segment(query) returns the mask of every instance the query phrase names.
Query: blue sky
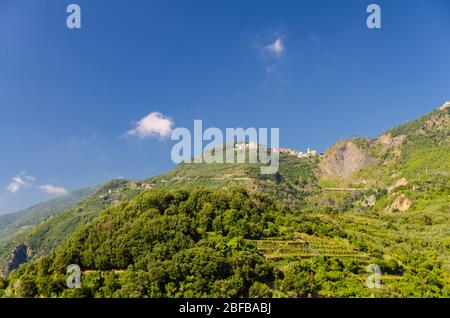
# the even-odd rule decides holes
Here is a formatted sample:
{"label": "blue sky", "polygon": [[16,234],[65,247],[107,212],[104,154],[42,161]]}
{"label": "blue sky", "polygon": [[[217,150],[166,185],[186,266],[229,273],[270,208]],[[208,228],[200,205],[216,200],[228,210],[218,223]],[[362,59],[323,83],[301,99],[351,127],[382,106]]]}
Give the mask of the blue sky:
{"label": "blue sky", "polygon": [[[0,0],[0,213],[11,212],[51,198],[68,190],[101,183],[114,177],[143,178],[161,173],[173,167],[170,157],[172,141],[156,136],[145,138],[126,133],[135,128],[138,121],[153,112],[159,112],[177,127],[192,128],[194,119],[202,119],[205,127],[280,127],[280,145],[303,150],[309,147],[323,151],[339,139],[356,134],[375,136],[386,129],[430,111],[450,99],[450,3],[444,0],[372,1],[258,1],[181,0],[173,1]],[[382,29],[370,31],[366,26],[366,6],[371,3],[380,4],[382,11]],[[69,30],[66,26],[66,7],[71,3],[79,4],[82,11],[82,30]]]}

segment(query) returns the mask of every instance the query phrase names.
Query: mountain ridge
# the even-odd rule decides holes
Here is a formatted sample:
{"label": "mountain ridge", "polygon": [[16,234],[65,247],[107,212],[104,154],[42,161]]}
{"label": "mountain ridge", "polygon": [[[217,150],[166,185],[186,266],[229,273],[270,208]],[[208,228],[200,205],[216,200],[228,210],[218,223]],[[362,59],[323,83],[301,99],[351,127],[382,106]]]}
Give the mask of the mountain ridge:
{"label": "mountain ridge", "polygon": [[9,238],[11,234],[27,227],[35,225],[41,222],[55,214],[72,206],[91,195],[96,191],[96,186],[79,189],[69,192],[69,193],[46,202],[42,202],[34,205],[29,208],[21,210],[16,212],[0,215],[0,244]]}
{"label": "mountain ridge", "polygon": [[[18,244],[28,242],[35,254],[31,259],[31,264],[40,256],[64,252],[60,245],[74,238],[88,228],[93,232],[99,230],[88,226],[101,215],[110,215],[113,223],[115,213],[127,208],[133,213],[142,213],[137,207],[147,203],[146,195],[173,193],[189,188],[219,191],[226,189],[241,188],[264,195],[285,205],[291,210],[286,217],[273,219],[282,237],[273,238],[261,236],[259,244],[280,245],[277,250],[286,252],[274,254],[273,248],[260,247],[259,252],[278,267],[284,269],[285,263],[296,254],[314,258],[314,254],[301,252],[280,243],[284,241],[299,244],[298,236],[320,246],[342,240],[350,256],[357,260],[359,256],[354,253],[374,258],[380,263],[393,259],[399,268],[408,263],[412,264],[410,249],[419,247],[427,252],[438,251],[439,270],[448,275],[450,268],[450,255],[445,250],[446,242],[445,233],[449,230],[449,184],[450,158],[444,154],[450,153],[449,106],[437,109],[417,119],[393,128],[372,139],[352,138],[336,143],[322,157],[300,158],[284,153],[280,154],[280,171],[272,176],[259,175],[259,165],[195,164],[181,164],[174,169],[161,175],[138,181],[112,181],[112,187],[107,187],[73,209],[58,214],[56,218],[45,221],[32,231],[16,240]],[[400,275],[397,270],[390,269],[395,278],[413,284],[417,284],[412,277]],[[390,292],[404,293],[402,286],[392,282]],[[327,257],[345,258],[347,255],[324,252]],[[330,158],[334,166],[326,170]],[[436,242],[422,235],[427,232]],[[414,259],[421,264],[425,261],[418,257]],[[85,218],[80,218],[79,213],[87,213]],[[177,213],[167,206],[169,213]],[[403,242],[401,246],[396,245],[399,240]],[[53,229],[66,229],[59,232]]]}

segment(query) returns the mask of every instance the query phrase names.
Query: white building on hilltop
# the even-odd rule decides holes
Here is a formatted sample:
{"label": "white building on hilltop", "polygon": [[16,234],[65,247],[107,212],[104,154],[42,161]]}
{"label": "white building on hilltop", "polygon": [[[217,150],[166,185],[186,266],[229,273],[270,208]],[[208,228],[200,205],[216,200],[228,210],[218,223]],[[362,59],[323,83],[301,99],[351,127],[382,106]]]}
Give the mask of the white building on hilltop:
{"label": "white building on hilltop", "polygon": [[316,150],[312,150],[308,148],[306,153],[289,148],[280,148],[278,149],[273,149],[273,151],[286,154],[293,156],[295,156],[299,158],[303,158],[317,156],[317,152]]}

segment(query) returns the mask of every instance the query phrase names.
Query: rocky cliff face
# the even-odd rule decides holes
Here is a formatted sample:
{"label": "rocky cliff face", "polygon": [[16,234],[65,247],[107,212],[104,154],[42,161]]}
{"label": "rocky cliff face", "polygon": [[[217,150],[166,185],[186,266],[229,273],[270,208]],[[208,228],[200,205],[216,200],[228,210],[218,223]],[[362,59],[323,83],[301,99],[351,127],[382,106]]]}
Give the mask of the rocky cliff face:
{"label": "rocky cliff face", "polygon": [[372,157],[361,149],[350,140],[346,140],[338,143],[326,152],[320,163],[320,172],[325,175],[335,177],[348,177],[374,161]]}
{"label": "rocky cliff face", "polygon": [[27,262],[31,256],[31,251],[27,244],[25,243],[19,243],[15,248],[9,256],[7,261],[7,265],[4,269],[3,271],[6,275],[12,271],[17,268],[22,264]]}

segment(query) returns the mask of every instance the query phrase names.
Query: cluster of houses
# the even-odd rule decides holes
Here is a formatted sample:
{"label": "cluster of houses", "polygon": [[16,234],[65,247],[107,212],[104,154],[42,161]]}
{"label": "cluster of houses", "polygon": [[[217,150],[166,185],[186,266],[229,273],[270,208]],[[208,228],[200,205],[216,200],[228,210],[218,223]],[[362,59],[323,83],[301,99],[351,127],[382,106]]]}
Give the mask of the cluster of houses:
{"label": "cluster of houses", "polygon": [[99,199],[102,200],[111,200],[114,205],[116,205],[120,203],[120,190],[116,189],[112,190],[113,189],[109,189],[107,192],[99,196]]}
{"label": "cluster of houses", "polygon": [[[318,155],[318,152],[315,150],[311,150],[309,147],[306,152],[303,152],[299,151],[289,148],[273,148],[274,153],[275,152],[282,153],[301,158],[313,157]],[[235,144],[235,150],[241,150],[258,149],[258,144],[254,142],[250,142],[246,143],[239,143]]]}
{"label": "cluster of houses", "polygon": [[[121,199],[121,191],[118,189],[109,189],[108,191],[98,196],[98,199],[108,201],[115,205],[119,204],[121,202],[120,197]],[[154,187],[154,183],[141,182],[137,182],[137,187],[142,190],[152,189]]]}
{"label": "cluster of houses", "polygon": [[154,184],[151,184],[149,183],[144,182],[140,184],[140,189],[144,190],[151,189],[153,188]]}
{"label": "cluster of houses", "polygon": [[316,150],[312,150],[309,148],[308,147],[307,152],[296,151],[296,150],[289,148],[279,148],[273,150],[278,152],[298,157],[299,158],[304,158],[317,156],[318,154]]}
{"label": "cluster of houses", "polygon": [[239,151],[240,150],[258,149],[258,144],[255,142],[250,142],[246,143],[236,143],[234,148]]}

